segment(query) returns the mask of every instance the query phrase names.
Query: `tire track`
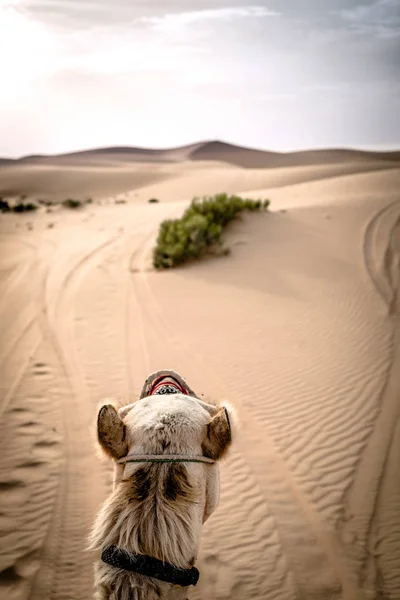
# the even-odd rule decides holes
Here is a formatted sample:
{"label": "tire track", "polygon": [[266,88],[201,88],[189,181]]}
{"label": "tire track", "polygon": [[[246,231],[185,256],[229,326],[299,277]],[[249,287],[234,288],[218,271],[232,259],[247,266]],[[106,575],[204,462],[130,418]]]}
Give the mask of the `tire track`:
{"label": "tire track", "polygon": [[400,371],[400,336],[397,330],[393,341],[394,347],[391,371],[381,397],[381,410],[369,439],[360,460],[354,481],[344,497],[345,511],[342,526],[342,539],[352,541],[345,546],[348,563],[353,563],[355,571],[360,573],[365,589],[374,594],[377,586],[376,571],[376,557],[373,549],[374,543],[374,529],[376,525],[378,506],[380,491],[387,478],[387,466],[397,423],[400,417],[400,406],[398,400],[400,396],[400,386],[397,375]]}
{"label": "tire track", "polygon": [[[39,246],[19,238],[17,238],[21,243],[36,251],[31,263],[28,263],[28,268],[39,274],[35,292],[28,300],[28,304],[23,312],[23,320],[20,315],[17,323],[18,327],[17,332],[13,336],[12,341],[4,344],[4,352],[0,359],[0,368],[3,374],[3,385],[7,377],[7,373],[14,371],[8,367],[12,364],[14,356],[19,356],[18,348],[23,345],[28,334],[32,334],[33,340],[29,348],[25,350],[25,355],[21,365],[17,371],[17,376],[14,381],[5,385],[6,392],[0,407],[0,419],[2,418],[14,394],[17,387],[36,352],[43,338],[43,333],[40,327],[39,318],[40,313],[45,310],[45,303],[44,292],[49,270],[45,268],[39,254]],[[14,282],[15,288],[18,283],[23,281],[21,275]],[[25,274],[26,270],[21,268],[21,274]],[[50,244],[47,240],[43,240],[45,244]],[[9,293],[7,296],[9,302]]]}
{"label": "tire track", "polygon": [[[46,525],[47,515],[40,508],[39,496],[44,509],[48,507],[54,487],[53,472],[48,481],[40,480],[41,474],[46,473],[45,458],[41,458],[38,463],[23,451],[46,457],[52,451],[53,441],[44,447],[36,439],[49,434],[45,430],[49,423],[41,420],[54,410],[43,410],[43,396],[32,396],[33,403],[29,406],[21,406],[18,392],[23,385],[28,396],[43,389],[46,383],[35,380],[37,368],[28,371],[45,338],[41,324],[41,315],[45,309],[44,289],[49,269],[41,253],[49,243],[42,239],[39,244],[24,242],[35,253],[28,265],[33,275],[29,281],[29,295],[26,314],[31,313],[30,321],[18,333],[15,341],[8,349],[7,361],[2,365],[2,384],[6,390],[1,409],[1,418],[11,425],[13,434],[6,429],[10,449],[14,449],[14,453],[5,453],[8,448],[4,448],[2,464],[3,476],[11,480],[21,478],[23,489],[29,490],[29,502],[36,518],[32,523],[24,517],[17,521],[19,529],[10,541],[16,543],[7,558],[15,561],[10,568],[17,573],[19,569],[28,569],[30,576],[18,576],[15,581],[16,587],[14,591],[26,598],[39,562],[38,550],[43,529]],[[14,441],[16,435],[21,435],[20,442],[15,448]],[[19,277],[13,280],[15,287],[24,280]],[[23,501],[23,496],[15,498],[15,505]],[[43,466],[38,472],[35,467],[43,461]],[[40,425],[35,419],[40,419]]]}
{"label": "tire track", "polygon": [[[375,213],[367,225],[364,235],[363,252],[365,267],[371,282],[387,307],[389,315],[396,313],[396,307],[399,282],[398,277],[399,266],[398,257],[393,249],[395,242],[395,238],[398,234],[400,223],[400,200],[396,200]],[[397,272],[397,279],[393,273],[395,269]]]}
{"label": "tire track", "polygon": [[21,266],[14,268],[10,275],[4,283],[4,289],[7,290],[4,294],[0,300],[0,315],[3,311],[9,301],[9,297],[13,295],[21,283],[24,279],[26,275],[33,266],[27,259]]}
{"label": "tire track", "polygon": [[[154,227],[152,210],[150,215],[145,215],[145,222],[140,224],[138,231],[129,233],[132,240],[132,233],[136,235],[133,248],[128,249],[128,260],[126,276],[125,303],[125,317],[127,325],[125,329],[125,341],[127,372],[127,379],[128,397],[134,399],[139,396],[143,382],[152,369],[149,349],[150,345],[146,340],[145,324],[143,308],[140,303],[137,295],[135,274],[139,274],[147,270],[151,262],[149,258],[156,234],[158,226]],[[163,219],[170,218],[181,210],[181,203],[162,207]]]}
{"label": "tire track", "polygon": [[346,547],[347,556],[361,576],[364,587],[371,595],[367,597],[375,598],[376,589],[386,586],[385,580],[380,580],[378,559],[375,547],[376,529],[388,527],[379,511],[381,490],[390,485],[388,481],[388,465],[392,463],[393,442],[400,415],[400,384],[398,374],[400,370],[400,328],[397,303],[400,282],[398,269],[400,249],[397,245],[399,233],[400,215],[400,201],[396,201],[383,208],[374,215],[367,227],[364,240],[364,256],[366,269],[375,288],[389,310],[387,316],[393,320],[392,353],[387,379],[380,398],[380,411],[359,463],[355,479],[345,495],[346,508],[342,525],[342,537],[353,542]]}
{"label": "tire track", "polygon": [[126,322],[125,335],[125,346],[127,370],[127,381],[128,395],[129,399],[134,399],[138,397],[141,390],[141,383],[147,376],[142,374],[150,372],[150,361],[148,348],[145,337],[144,325],[142,309],[138,301],[131,273],[135,271],[135,262],[141,251],[141,244],[147,242],[149,238],[153,236],[153,230],[149,233],[145,233],[143,237],[135,240],[136,249],[129,251],[128,268],[126,278],[125,301],[125,318]]}
{"label": "tire track", "polygon": [[[65,463],[59,481],[59,487],[48,532],[42,550],[42,564],[33,582],[29,598],[35,600],[45,598],[49,600],[61,600],[65,599],[84,600],[91,594],[91,561],[88,554],[83,553],[86,543],[86,533],[93,514],[92,503],[96,503],[96,495],[94,491],[98,482],[94,476],[86,481],[85,476],[94,470],[85,468],[88,457],[92,456],[91,440],[88,435],[88,423],[87,414],[91,407],[85,405],[84,388],[73,345],[73,306],[74,298],[80,283],[90,269],[99,259],[99,255],[117,239],[113,236],[87,252],[70,268],[50,298],[48,289],[45,290],[45,309],[41,316],[41,325],[46,337],[57,355],[59,367],[63,376],[64,384],[69,391],[61,407],[63,417],[64,457]],[[60,317],[67,315],[66,322],[62,323]],[[70,436],[70,431],[74,431],[74,437]],[[79,447],[75,442],[79,437]]]}

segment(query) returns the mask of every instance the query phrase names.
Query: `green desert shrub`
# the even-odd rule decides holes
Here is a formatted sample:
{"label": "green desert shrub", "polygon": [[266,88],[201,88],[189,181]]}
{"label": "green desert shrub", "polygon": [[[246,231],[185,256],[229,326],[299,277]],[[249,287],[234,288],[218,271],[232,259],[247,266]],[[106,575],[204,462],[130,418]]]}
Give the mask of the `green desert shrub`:
{"label": "green desert shrub", "polygon": [[147,201],[150,203],[157,203],[160,201],[156,198],[151,198]]}
{"label": "green desert shrub", "polygon": [[31,202],[19,202],[13,206],[11,210],[16,213],[30,212],[35,211],[39,208],[38,207],[37,205]]}
{"label": "green desert shrub", "polygon": [[67,208],[74,209],[78,208],[82,206],[82,202],[80,200],[71,198],[68,198],[62,201],[62,205]]}
{"label": "green desert shrub", "polygon": [[180,219],[168,220],[161,223],[156,245],[153,252],[153,264],[156,269],[163,269],[178,266],[191,259],[197,259],[206,254],[225,255],[229,253],[229,249],[223,246],[221,239],[223,228],[243,211],[257,211],[266,210],[269,205],[269,200],[258,200],[244,199],[238,196],[230,196],[226,194],[220,194],[210,197],[205,197],[201,199],[195,198]]}
{"label": "green desert shrub", "polygon": [[10,211],[10,207],[8,201],[3,199],[4,198],[0,198],[0,211],[3,212],[8,212]]}

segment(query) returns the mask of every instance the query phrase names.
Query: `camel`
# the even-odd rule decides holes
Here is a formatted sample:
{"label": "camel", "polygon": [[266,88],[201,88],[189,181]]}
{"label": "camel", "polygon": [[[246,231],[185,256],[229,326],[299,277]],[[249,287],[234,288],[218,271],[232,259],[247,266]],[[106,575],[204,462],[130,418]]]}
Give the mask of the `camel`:
{"label": "camel", "polygon": [[90,536],[90,548],[98,553],[99,557],[95,564],[95,600],[186,600],[189,586],[197,584],[199,573],[194,565],[197,557],[202,526],[219,504],[219,461],[231,446],[233,409],[228,405],[211,405],[201,400],[175,371],[163,371],[152,374],[145,382],[139,400],[118,409],[110,404],[101,407],[97,421],[97,438],[103,452],[115,462],[113,491],[99,511]]}

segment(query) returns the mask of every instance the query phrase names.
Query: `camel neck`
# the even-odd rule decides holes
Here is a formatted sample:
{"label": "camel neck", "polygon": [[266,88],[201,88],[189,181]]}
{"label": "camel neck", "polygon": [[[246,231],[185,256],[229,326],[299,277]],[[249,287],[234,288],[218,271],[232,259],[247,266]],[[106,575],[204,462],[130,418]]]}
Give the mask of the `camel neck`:
{"label": "camel neck", "polygon": [[157,582],[156,586],[153,582],[140,577],[138,588],[134,588],[127,592],[130,596],[125,596],[131,600],[188,600],[189,596],[189,589],[163,582]]}
{"label": "camel neck", "polygon": [[[157,598],[157,600],[187,600],[189,592],[187,588],[183,588],[178,586],[174,586],[170,584],[166,584],[160,588],[159,593],[160,594]],[[148,596],[144,592],[143,600],[147,600]]]}

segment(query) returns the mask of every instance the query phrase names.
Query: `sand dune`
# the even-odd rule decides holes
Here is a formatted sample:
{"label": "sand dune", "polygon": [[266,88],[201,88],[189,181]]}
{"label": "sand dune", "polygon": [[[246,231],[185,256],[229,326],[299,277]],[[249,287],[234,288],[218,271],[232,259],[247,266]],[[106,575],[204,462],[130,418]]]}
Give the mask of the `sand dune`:
{"label": "sand dune", "polygon": [[103,200],[115,197],[129,201],[144,200],[155,197],[163,201],[189,200],[193,197],[220,192],[235,193],[257,189],[263,190],[349,174],[399,168],[397,162],[379,160],[296,166],[271,169],[244,168],[217,161],[188,161],[164,164],[143,162],[123,163],[98,162],[94,157],[90,163],[57,165],[19,165],[0,167],[0,196],[18,198],[21,194],[33,200],[43,199],[57,203],[70,196],[83,200],[88,197]]}
{"label": "sand dune", "polygon": [[0,193],[5,197],[24,195],[34,198],[52,199],[56,202],[64,199],[69,195],[74,195],[81,199],[88,197],[106,197],[132,190],[139,189],[144,186],[168,178],[169,174],[160,167],[147,164],[136,164],[131,167],[103,165],[94,163],[90,165],[78,166],[69,166],[25,165],[0,168]]}
{"label": "sand dune", "polygon": [[[131,147],[106,147],[54,155],[35,155],[27,156],[14,160],[15,164],[62,164],[89,163],[93,160],[101,160],[117,162],[180,162],[186,160],[215,161],[230,163],[237,166],[251,168],[271,168],[306,165],[331,164],[347,162],[379,160],[386,161],[400,161],[400,151],[367,151],[342,148],[309,150],[289,152],[275,152],[242,147],[220,141],[216,140],[196,143],[175,148],[159,149]],[[0,162],[11,160],[0,158]]]}
{"label": "sand dune", "polygon": [[400,153],[396,151],[392,152],[376,152],[345,149],[327,149],[280,153],[243,148],[217,141],[213,141],[204,144],[190,152],[190,159],[195,160],[217,160],[248,168],[271,168],[310,165],[322,165],[348,162],[373,160],[400,161]]}
{"label": "sand dune", "polygon": [[[12,600],[86,600],[91,597],[91,556],[83,551],[88,528],[110,485],[110,472],[95,456],[89,431],[99,399],[106,397],[136,398],[149,371],[170,366],[182,373],[196,390],[208,397],[225,397],[237,408],[243,425],[236,446],[222,466],[222,495],[219,509],[206,525],[198,563],[202,575],[198,587],[190,592],[192,600],[296,599],[397,600],[400,596],[400,563],[399,390],[400,169],[387,159],[341,160],[336,164],[310,164],[272,169],[242,168],[204,157],[199,161],[183,154],[182,163],[126,165],[126,178],[120,188],[113,167],[93,167],[92,182],[98,177],[99,195],[111,194],[108,204],[75,211],[0,216],[1,419],[0,424],[0,597]],[[180,214],[192,195],[222,190],[271,198],[271,213],[247,217],[232,226],[227,236],[233,252],[230,257],[210,260],[171,272],[155,273],[147,269],[159,221]],[[63,184],[60,166],[54,166],[52,177],[36,187],[54,194],[57,183],[78,191],[90,189],[69,165]],[[12,166],[29,181],[31,165]],[[11,176],[8,165],[0,168],[0,181]],[[155,193],[163,201],[150,206],[146,199]],[[125,195],[128,204],[114,205],[119,194]]]}
{"label": "sand dune", "polygon": [[[316,168],[318,178],[331,177],[336,173],[368,171],[373,169],[396,168],[400,163],[400,152],[376,152],[342,149],[335,149],[282,153],[255,150],[236,146],[217,141],[193,144],[177,148],[159,150],[128,147],[110,147],[57,155],[33,155],[14,160],[0,157],[0,195],[7,196],[27,195],[33,197],[60,201],[67,195],[98,197],[120,194],[130,194],[131,199],[137,189],[156,196],[172,193],[174,200],[186,194],[196,195],[215,192],[215,178],[221,191],[239,191],[242,187],[242,182],[247,181],[249,187],[273,187],[311,180],[316,176]],[[199,186],[198,169],[205,172],[204,185]],[[167,187],[154,185],[167,180],[171,180],[171,186]],[[194,182],[195,186],[190,186],[190,177]],[[211,188],[207,183],[212,178]]]}

